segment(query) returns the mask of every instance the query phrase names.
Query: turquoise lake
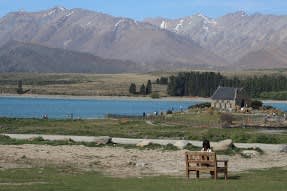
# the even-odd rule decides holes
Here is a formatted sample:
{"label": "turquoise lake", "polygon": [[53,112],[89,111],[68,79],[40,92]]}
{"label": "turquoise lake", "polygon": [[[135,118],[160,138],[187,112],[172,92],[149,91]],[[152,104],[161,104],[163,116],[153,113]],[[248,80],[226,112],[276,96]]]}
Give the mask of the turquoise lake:
{"label": "turquoise lake", "polygon": [[279,103],[264,103],[264,105],[269,105],[273,107],[283,111],[286,112],[287,112],[287,103],[277,102]]}
{"label": "turquoise lake", "polygon": [[190,106],[201,102],[196,101],[177,101],[155,100],[146,100],[102,99],[82,99],[48,98],[40,98],[18,97],[0,97],[0,117],[32,118],[42,118],[43,115],[47,115],[49,118],[56,119],[62,119],[69,118],[72,114],[74,118],[90,119],[97,118],[104,118],[108,114],[142,116],[143,112],[148,113],[159,112],[157,113],[163,112],[170,110],[178,111],[182,109],[185,110]]}

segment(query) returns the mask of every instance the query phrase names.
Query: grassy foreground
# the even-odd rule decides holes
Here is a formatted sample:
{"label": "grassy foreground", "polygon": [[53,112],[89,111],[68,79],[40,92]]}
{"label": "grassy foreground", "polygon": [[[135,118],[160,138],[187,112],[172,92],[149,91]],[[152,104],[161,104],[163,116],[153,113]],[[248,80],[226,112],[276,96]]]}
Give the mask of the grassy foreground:
{"label": "grassy foreground", "polygon": [[193,179],[188,181],[183,177],[145,177],[123,178],[115,178],[104,176],[95,172],[79,172],[68,169],[63,169],[47,168],[43,169],[37,168],[32,169],[22,169],[4,170],[0,171],[0,190],[11,191],[21,190],[22,191],[52,191],[56,190],[67,191],[116,191],[120,190],[129,191],[181,191],[189,190],[212,191],[270,191],[281,191],[286,190],[287,184],[286,179],[287,175],[287,171],[282,169],[273,169],[258,171],[253,171],[249,173],[232,175],[228,181],[224,181],[223,179],[215,181],[209,178],[202,178],[197,181]]}
{"label": "grassy foreground", "polygon": [[193,113],[177,117],[173,116],[162,121],[158,120],[154,120],[152,125],[143,120],[129,119],[124,119],[116,120],[112,119],[92,120],[78,120],[74,121],[70,120],[52,120],[30,119],[16,119],[0,118],[0,133],[12,133],[35,134],[49,134],[72,135],[99,136],[123,137],[132,138],[166,138],[177,139],[200,140],[206,138],[212,141],[217,141],[231,138],[234,142],[251,143],[272,143],[276,144],[281,143],[287,143],[287,133],[275,134],[268,134],[258,131],[258,129],[226,128],[212,128],[213,124],[218,123],[218,117],[216,114],[212,115],[206,114],[194,114]]}

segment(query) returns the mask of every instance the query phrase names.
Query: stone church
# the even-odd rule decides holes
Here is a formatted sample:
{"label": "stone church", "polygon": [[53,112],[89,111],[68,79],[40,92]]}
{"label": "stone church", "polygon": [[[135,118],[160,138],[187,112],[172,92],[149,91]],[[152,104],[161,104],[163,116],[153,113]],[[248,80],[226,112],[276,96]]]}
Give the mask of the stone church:
{"label": "stone church", "polygon": [[241,108],[248,107],[250,106],[250,99],[246,94],[243,88],[223,87],[219,86],[211,97],[212,101],[211,103],[211,107],[217,109],[227,111],[233,111],[237,110]]}

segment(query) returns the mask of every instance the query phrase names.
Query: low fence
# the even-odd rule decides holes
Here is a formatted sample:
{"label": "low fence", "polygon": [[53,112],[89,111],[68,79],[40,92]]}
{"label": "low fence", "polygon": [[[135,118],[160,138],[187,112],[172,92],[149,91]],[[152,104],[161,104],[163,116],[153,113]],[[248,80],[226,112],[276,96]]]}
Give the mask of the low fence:
{"label": "low fence", "polygon": [[143,116],[135,115],[130,115],[116,114],[108,114],[104,117],[109,118],[124,119],[124,118],[135,119],[144,119]]}
{"label": "low fence", "polygon": [[152,115],[148,114],[144,115],[132,115],[116,114],[108,114],[104,117],[107,118],[122,119],[131,119],[146,120],[164,119],[165,119],[165,115]]}

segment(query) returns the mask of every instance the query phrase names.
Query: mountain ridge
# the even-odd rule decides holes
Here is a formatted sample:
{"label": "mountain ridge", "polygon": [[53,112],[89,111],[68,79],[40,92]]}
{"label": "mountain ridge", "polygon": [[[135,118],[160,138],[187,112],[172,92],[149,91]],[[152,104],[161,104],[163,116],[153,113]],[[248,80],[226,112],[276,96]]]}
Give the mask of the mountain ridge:
{"label": "mountain ridge", "polygon": [[215,19],[211,18],[199,13],[194,15],[178,19],[156,18],[151,18],[139,21],[123,17],[116,17],[103,13],[82,9],[67,9],[63,7],[55,7],[50,9],[34,12],[12,12],[0,18],[0,47],[11,40],[54,48],[92,54],[106,59],[129,60],[135,63],[138,71],[172,70],[177,69],[204,69],[213,70],[258,68],[287,67],[287,61],[285,48],[287,43],[287,16],[281,16],[258,14],[249,15],[242,11],[231,13]]}
{"label": "mountain ridge", "polygon": [[[209,18],[200,14],[177,19],[169,19],[161,20],[157,18],[144,21],[155,25],[159,27],[163,27],[167,30],[171,31],[179,35],[185,36],[190,38],[201,45],[202,47],[207,49],[224,58],[232,64],[240,67],[241,63],[240,62],[241,58],[245,57],[245,60],[251,52],[263,50],[266,52],[271,51],[274,46],[280,47],[287,42],[287,16],[285,15],[280,16],[274,15],[266,15],[257,13],[250,15],[240,10],[239,12],[231,13],[215,19]],[[281,64],[281,67],[287,67],[286,60]],[[260,63],[252,63],[260,68]],[[272,62],[269,63],[268,69],[272,66]],[[266,47],[270,48],[272,49],[266,50]],[[245,68],[249,66],[243,64]],[[263,61],[263,58],[258,59]],[[270,52],[268,53],[272,54],[274,53]]]}
{"label": "mountain ridge", "polygon": [[64,9],[54,8],[42,11],[30,13],[22,12],[11,13],[0,19],[0,42],[4,42],[12,39],[17,41],[26,42],[43,45],[53,48],[58,48],[90,53],[105,58],[125,60],[130,60],[137,63],[141,67],[146,67],[146,71],[150,71],[166,69],[201,67],[204,68],[214,68],[223,66],[228,64],[225,60],[200,46],[189,38],[177,35],[169,31],[160,29],[160,28],[148,23],[140,22],[128,18],[118,17],[114,17],[109,15],[81,9]]}

